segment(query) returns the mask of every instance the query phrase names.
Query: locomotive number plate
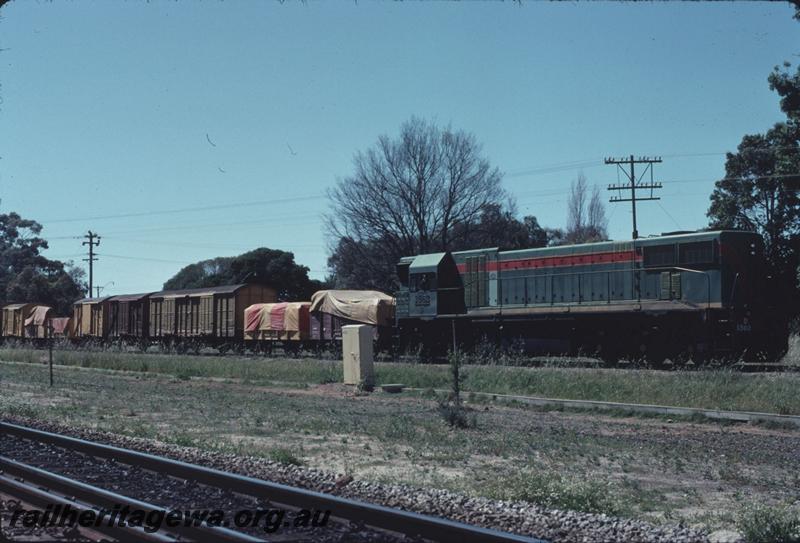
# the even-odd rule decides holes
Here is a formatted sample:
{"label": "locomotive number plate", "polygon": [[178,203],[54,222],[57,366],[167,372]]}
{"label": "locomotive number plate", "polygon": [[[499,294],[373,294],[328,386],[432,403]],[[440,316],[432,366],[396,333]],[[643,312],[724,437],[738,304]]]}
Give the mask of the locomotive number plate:
{"label": "locomotive number plate", "polygon": [[417,295],[415,298],[415,306],[429,306],[431,303],[431,299],[430,295],[425,294],[423,295]]}

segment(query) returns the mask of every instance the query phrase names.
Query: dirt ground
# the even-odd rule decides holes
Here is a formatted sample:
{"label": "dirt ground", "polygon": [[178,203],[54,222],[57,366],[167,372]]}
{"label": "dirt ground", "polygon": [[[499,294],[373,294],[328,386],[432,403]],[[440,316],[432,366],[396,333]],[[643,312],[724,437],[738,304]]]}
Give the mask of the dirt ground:
{"label": "dirt ground", "polygon": [[451,489],[473,495],[493,495],[526,473],[606,484],[624,506],[623,515],[654,520],[681,521],[710,528],[730,527],[741,506],[752,503],[790,503],[800,501],[800,431],[762,426],[722,424],[660,418],[636,418],[586,412],[543,411],[512,406],[473,404],[476,428],[453,429],[440,417],[435,400],[407,394],[392,395],[379,392],[361,395],[341,385],[310,385],[306,388],[277,388],[202,379],[180,380],[166,376],[122,374],[108,371],[59,369],[56,389],[45,387],[44,368],[0,363],[0,413],[18,414],[209,449],[276,458],[365,479]]}

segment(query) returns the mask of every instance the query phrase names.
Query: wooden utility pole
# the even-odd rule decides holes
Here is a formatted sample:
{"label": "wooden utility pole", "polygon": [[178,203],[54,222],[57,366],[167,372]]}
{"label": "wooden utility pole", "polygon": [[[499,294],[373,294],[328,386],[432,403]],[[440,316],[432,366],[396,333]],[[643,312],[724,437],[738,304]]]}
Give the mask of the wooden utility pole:
{"label": "wooden utility pole", "polygon": [[[653,164],[662,162],[661,158],[653,158],[643,157],[635,158],[633,154],[628,158],[622,158],[618,159],[610,158],[605,159],[605,164],[615,164],[625,175],[628,179],[629,183],[619,184],[612,184],[608,186],[608,190],[617,190],[619,195],[610,199],[611,203],[630,201],[632,206],[632,216],[633,226],[632,239],[638,239],[636,207],[636,201],[661,200],[653,195],[653,190],[662,188],[662,184],[658,182],[653,182]],[[635,170],[635,164],[645,164],[647,165],[637,181]],[[636,196],[636,189],[650,190],[649,196]],[[650,170],[650,182],[641,182],[641,178]],[[626,198],[622,196],[622,190],[630,190],[630,197]],[[627,171],[621,166],[624,164],[629,165],[629,171]]]}
{"label": "wooden utility pole", "polygon": [[47,325],[46,329],[48,332],[48,348],[49,370],[49,380],[50,388],[52,388],[54,384],[53,373],[53,334],[54,330],[52,325]]}
{"label": "wooden utility pole", "polygon": [[93,262],[98,259],[94,253],[94,247],[99,245],[100,241],[100,236],[90,230],[89,230],[87,234],[82,236],[88,240],[81,243],[85,246],[88,245],[88,258],[83,260],[89,262],[89,274],[88,293],[88,297],[92,298],[93,282]]}

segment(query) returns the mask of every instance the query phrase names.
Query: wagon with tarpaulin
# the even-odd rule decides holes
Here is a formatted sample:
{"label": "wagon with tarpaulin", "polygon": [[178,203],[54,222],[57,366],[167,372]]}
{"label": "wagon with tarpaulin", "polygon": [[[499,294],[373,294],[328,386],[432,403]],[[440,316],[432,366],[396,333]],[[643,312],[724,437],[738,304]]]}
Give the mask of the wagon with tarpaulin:
{"label": "wagon with tarpaulin", "polygon": [[286,353],[296,354],[301,348],[310,346],[310,321],[309,316],[310,302],[279,302],[277,303],[262,303],[250,305],[246,308],[244,317],[245,323],[244,337],[248,347],[267,352],[271,352],[275,346],[281,346]]}
{"label": "wagon with tarpaulin", "polygon": [[319,342],[342,342],[342,326],[354,324],[365,324],[372,327],[377,350],[388,350],[392,343],[392,335],[395,316],[395,298],[378,291],[366,290],[322,290],[312,294],[310,310],[310,339]]}

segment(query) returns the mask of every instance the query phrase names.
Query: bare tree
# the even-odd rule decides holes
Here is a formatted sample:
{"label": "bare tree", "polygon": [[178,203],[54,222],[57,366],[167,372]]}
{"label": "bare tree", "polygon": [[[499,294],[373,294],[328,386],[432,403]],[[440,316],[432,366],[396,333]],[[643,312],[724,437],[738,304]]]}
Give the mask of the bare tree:
{"label": "bare tree", "polygon": [[587,181],[585,175],[581,172],[575,180],[571,183],[568,203],[567,236],[574,235],[580,236],[584,230],[586,221],[585,212],[587,196]]}
{"label": "bare tree", "polygon": [[593,185],[592,193],[587,209],[589,233],[597,240],[603,240],[608,238],[607,228],[608,222],[605,212],[605,203],[602,198],[600,189],[597,185]]}
{"label": "bare tree", "polygon": [[599,241],[608,239],[607,226],[607,220],[605,214],[605,206],[599,188],[595,185],[592,189],[591,196],[589,196],[589,186],[585,175],[581,172],[575,180],[571,183],[568,204],[568,214],[566,231],[562,242],[572,244]]}
{"label": "bare tree", "polygon": [[413,117],[402,125],[399,137],[381,136],[373,147],[354,156],[354,173],[338,181],[329,192],[331,211],[326,218],[326,226],[334,249],[342,238],[350,240],[349,249],[364,248],[364,264],[384,271],[387,258],[393,265],[400,256],[446,250],[457,241],[458,230],[453,226],[475,221],[487,206],[500,202],[503,194],[500,184],[502,174],[481,155],[481,146],[472,134],[439,127],[434,123]]}

